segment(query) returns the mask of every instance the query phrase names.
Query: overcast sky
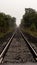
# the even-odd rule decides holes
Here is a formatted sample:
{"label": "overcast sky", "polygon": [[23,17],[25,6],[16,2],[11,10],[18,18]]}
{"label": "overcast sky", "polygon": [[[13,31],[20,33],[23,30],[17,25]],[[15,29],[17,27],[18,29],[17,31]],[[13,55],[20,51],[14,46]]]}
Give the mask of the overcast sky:
{"label": "overcast sky", "polygon": [[32,8],[36,10],[37,10],[37,0],[0,0],[0,12],[5,12],[3,13],[10,14],[13,18],[13,16],[17,18],[15,19],[18,21],[16,21],[18,25],[20,22],[20,20],[25,12],[25,8]]}

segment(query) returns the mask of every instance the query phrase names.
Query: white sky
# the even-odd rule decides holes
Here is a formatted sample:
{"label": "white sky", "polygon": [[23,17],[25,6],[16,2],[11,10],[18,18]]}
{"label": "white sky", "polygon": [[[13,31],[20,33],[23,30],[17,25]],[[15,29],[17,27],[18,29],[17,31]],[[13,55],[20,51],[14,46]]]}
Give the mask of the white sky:
{"label": "white sky", "polygon": [[5,12],[3,13],[10,14],[13,18],[13,16],[17,18],[16,19],[17,21],[16,22],[18,26],[20,24],[20,20],[25,12],[25,8],[32,8],[36,10],[37,10],[37,0],[0,0],[0,12]]}

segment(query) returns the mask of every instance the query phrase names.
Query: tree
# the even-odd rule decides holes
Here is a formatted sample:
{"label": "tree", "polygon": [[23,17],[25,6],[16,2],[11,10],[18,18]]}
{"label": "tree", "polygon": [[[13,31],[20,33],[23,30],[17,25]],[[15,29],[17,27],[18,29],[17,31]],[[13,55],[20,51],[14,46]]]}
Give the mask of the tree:
{"label": "tree", "polygon": [[34,9],[30,8],[25,8],[25,14],[23,16],[21,23],[21,25],[25,27],[26,28],[31,28],[32,26],[32,24],[35,28],[36,30],[37,28],[37,13]]}
{"label": "tree", "polygon": [[11,15],[7,15],[3,13],[0,13],[0,32],[6,32],[10,29],[9,28],[14,26],[16,21],[16,18],[14,17],[9,16]]}

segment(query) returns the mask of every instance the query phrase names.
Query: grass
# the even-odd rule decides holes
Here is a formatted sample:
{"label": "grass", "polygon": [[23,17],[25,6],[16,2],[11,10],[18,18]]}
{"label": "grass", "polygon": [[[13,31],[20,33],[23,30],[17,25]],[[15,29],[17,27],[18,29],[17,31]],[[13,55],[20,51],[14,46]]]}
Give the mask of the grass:
{"label": "grass", "polygon": [[30,29],[26,29],[22,28],[21,30],[24,32],[25,32],[35,37],[37,37],[37,31],[31,31]]}
{"label": "grass", "polygon": [[0,32],[0,37],[2,37],[6,34],[5,33]]}
{"label": "grass", "polygon": [[11,28],[6,32],[5,33],[1,32],[0,33],[0,38],[7,34],[7,33],[15,31]]}

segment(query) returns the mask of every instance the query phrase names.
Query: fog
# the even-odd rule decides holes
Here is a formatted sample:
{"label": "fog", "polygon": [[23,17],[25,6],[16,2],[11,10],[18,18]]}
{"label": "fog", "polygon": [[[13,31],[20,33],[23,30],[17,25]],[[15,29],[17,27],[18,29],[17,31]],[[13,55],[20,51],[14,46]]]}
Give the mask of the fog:
{"label": "fog", "polygon": [[20,21],[22,17],[25,12],[25,8],[32,8],[36,10],[37,10],[37,0],[0,0],[0,12],[3,12],[12,16],[12,17],[16,17],[16,24],[18,25],[22,22]]}

